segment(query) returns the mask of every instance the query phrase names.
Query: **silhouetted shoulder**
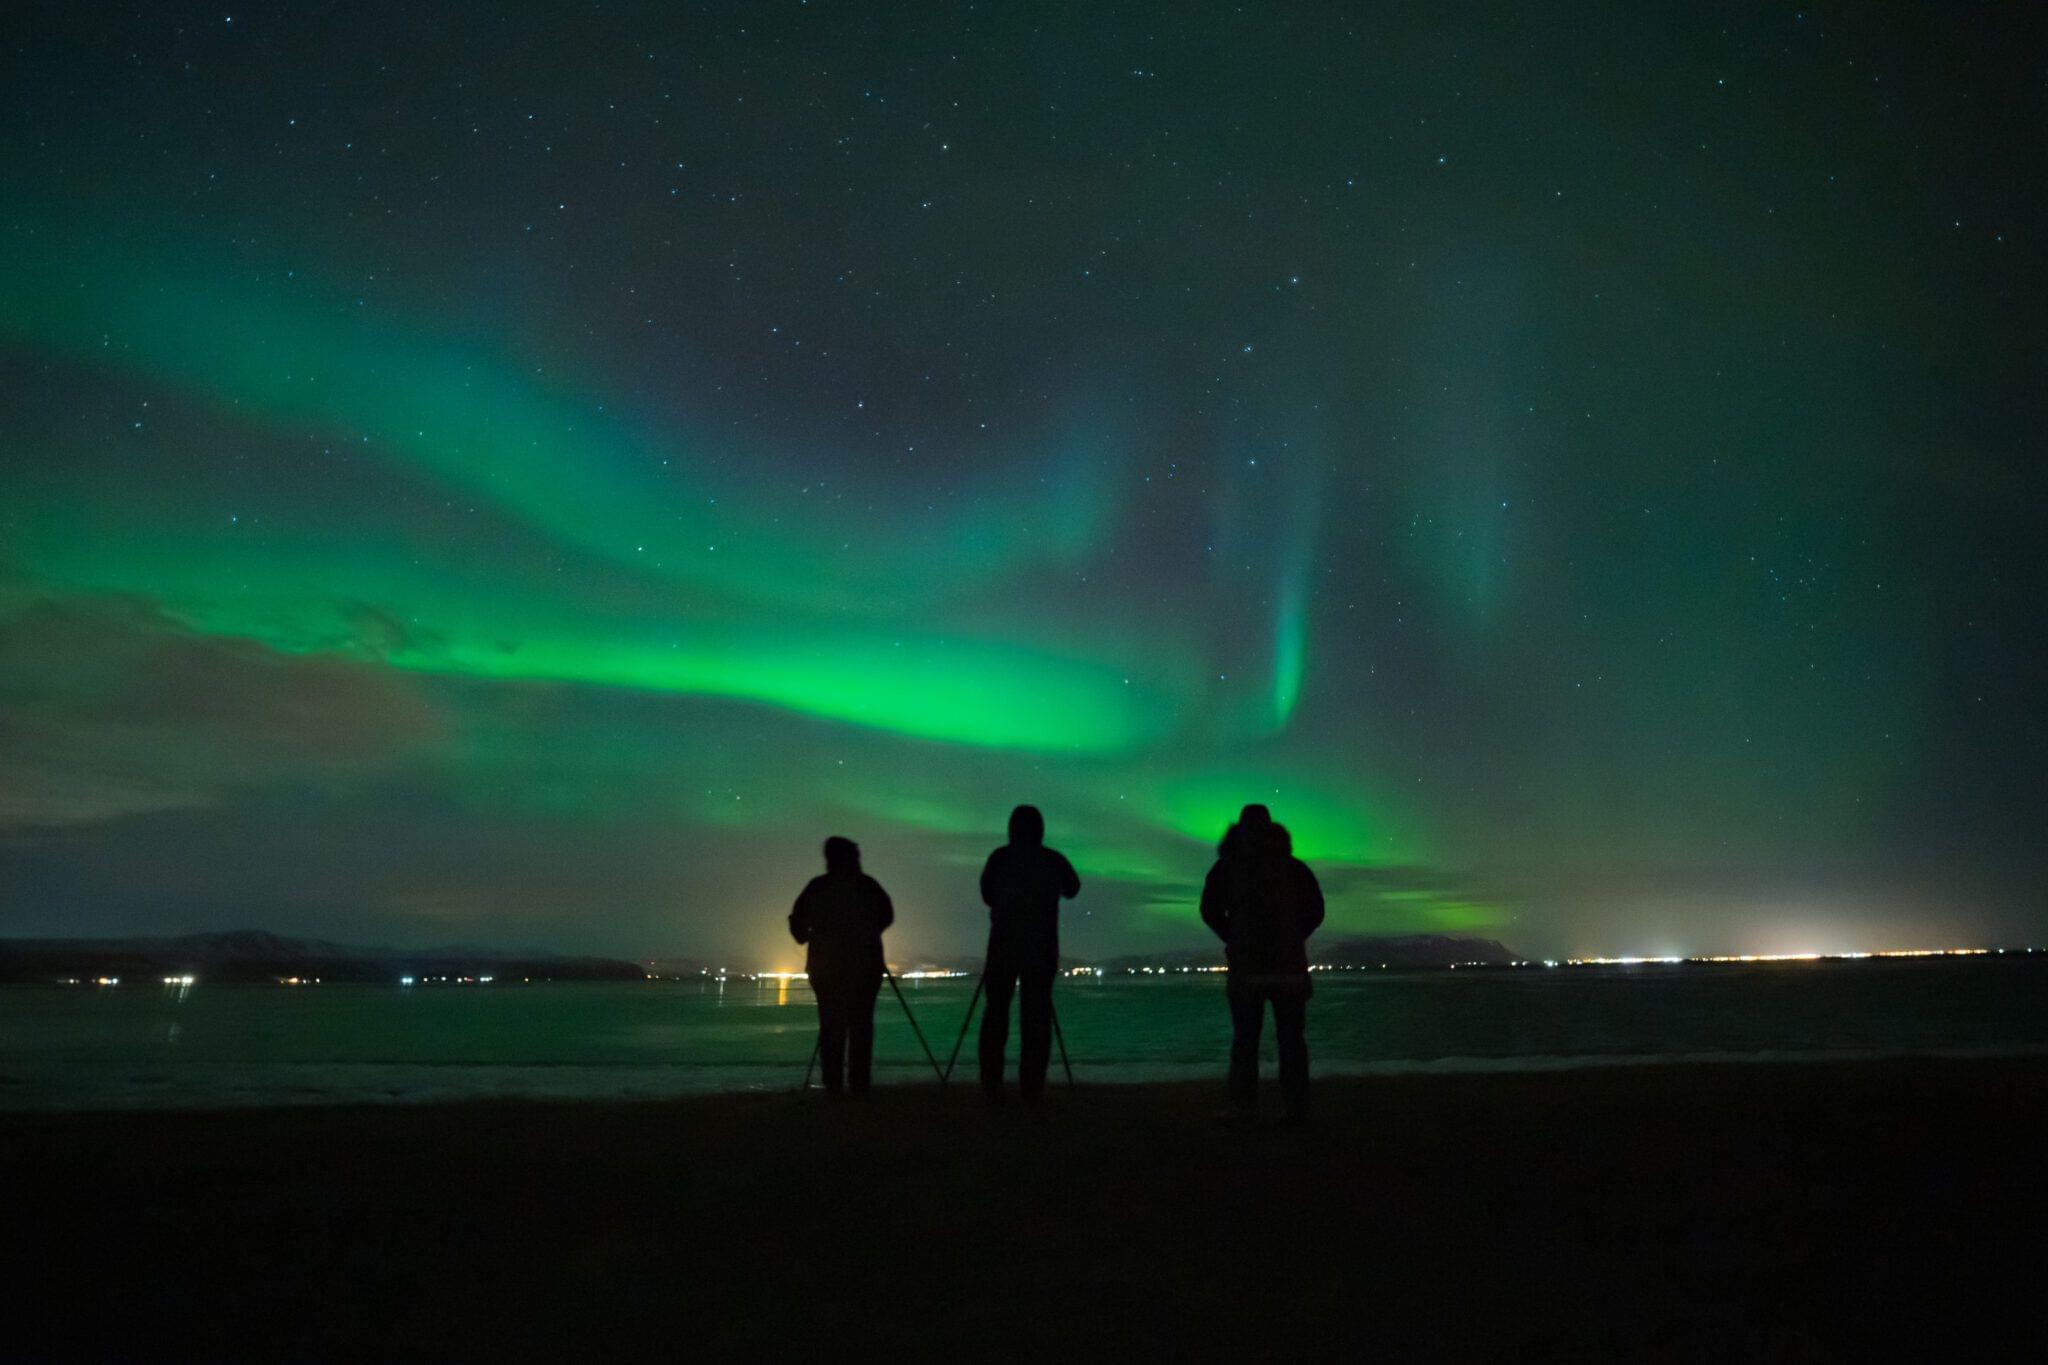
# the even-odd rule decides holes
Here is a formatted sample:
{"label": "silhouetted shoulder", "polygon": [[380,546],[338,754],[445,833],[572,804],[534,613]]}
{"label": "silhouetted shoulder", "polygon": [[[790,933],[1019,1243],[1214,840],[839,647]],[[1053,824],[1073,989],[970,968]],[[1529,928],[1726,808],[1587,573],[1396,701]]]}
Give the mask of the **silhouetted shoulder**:
{"label": "silhouetted shoulder", "polygon": [[862,890],[868,899],[878,922],[877,929],[887,929],[893,922],[893,904],[888,894],[878,881],[871,876],[862,874]]}
{"label": "silhouetted shoulder", "polygon": [[980,879],[980,891],[984,903],[992,908],[995,906],[1010,855],[1010,845],[1002,845],[995,848],[986,859]]}
{"label": "silhouetted shoulder", "polygon": [[1078,874],[1069,860],[1057,850],[1046,849],[1059,879],[1061,895],[1067,898],[1075,898],[1081,889]]}
{"label": "silhouetted shoulder", "polygon": [[1314,932],[1323,922],[1326,912],[1325,899],[1318,880],[1307,863],[1297,858],[1291,858],[1290,879],[1292,883],[1292,898],[1296,904],[1303,936]]}
{"label": "silhouetted shoulder", "polygon": [[1227,942],[1229,935],[1230,910],[1226,884],[1228,865],[1225,858],[1219,856],[1206,875],[1199,903],[1199,914],[1205,925]]}

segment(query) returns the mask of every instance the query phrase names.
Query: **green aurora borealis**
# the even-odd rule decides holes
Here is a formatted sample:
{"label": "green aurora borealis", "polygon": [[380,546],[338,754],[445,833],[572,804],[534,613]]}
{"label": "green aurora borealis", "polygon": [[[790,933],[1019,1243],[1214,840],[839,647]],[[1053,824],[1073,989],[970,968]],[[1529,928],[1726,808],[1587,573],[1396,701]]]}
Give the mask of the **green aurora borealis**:
{"label": "green aurora borealis", "polygon": [[172,932],[247,924],[347,940],[538,942],[617,953],[764,956],[824,834],[852,835],[900,905],[899,953],[958,951],[979,932],[971,877],[1014,801],[1036,800],[1087,883],[1067,939],[1083,955],[1198,944],[1193,898],[1220,830],[1244,800],[1268,800],[1332,891],[1332,933],[1477,931],[1533,953],[1790,950],[2029,938],[2043,926],[2041,406],[2040,93],[2013,34],[1845,11],[1761,10],[1643,33],[1493,10],[1441,30],[1424,14],[1126,11],[1068,27],[961,11],[921,22],[796,5],[469,24],[411,13],[49,15],[7,58],[18,137],[0,159],[0,933]]}

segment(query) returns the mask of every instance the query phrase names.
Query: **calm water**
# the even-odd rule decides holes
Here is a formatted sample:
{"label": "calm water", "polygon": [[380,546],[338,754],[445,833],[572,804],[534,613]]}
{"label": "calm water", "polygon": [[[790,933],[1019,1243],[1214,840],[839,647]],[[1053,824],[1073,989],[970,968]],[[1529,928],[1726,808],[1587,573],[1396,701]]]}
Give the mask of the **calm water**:
{"label": "calm water", "polygon": [[[640,1096],[795,1087],[811,1051],[815,1015],[805,986],[737,981],[717,984],[418,986],[17,988],[0,990],[0,1109],[199,1106],[418,1101],[481,1096]],[[1684,1057],[1763,1060],[1839,1055],[2048,1051],[2048,959],[2038,955],[1951,960],[1319,975],[1308,1024],[1314,1065],[1321,1073],[1534,1068]],[[1229,1041],[1220,976],[1061,980],[1055,1000],[1074,1066],[1084,1081],[1217,1077]],[[878,1009],[877,1080],[928,1084],[932,1073],[886,984]],[[904,993],[942,1061],[957,1034],[973,981],[905,982]],[[961,1063],[972,1074],[972,1037]]]}

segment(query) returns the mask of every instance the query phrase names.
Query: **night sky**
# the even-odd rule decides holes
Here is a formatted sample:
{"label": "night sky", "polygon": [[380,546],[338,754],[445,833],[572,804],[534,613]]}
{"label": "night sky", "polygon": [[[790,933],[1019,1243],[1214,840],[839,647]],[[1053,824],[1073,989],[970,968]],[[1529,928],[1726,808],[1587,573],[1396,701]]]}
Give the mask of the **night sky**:
{"label": "night sky", "polygon": [[248,926],[362,942],[494,944],[784,963],[783,917],[829,833],[854,837],[898,904],[894,957],[969,949],[983,931],[973,878],[1015,801],[1036,801],[1085,880],[1064,940],[1076,956],[1201,945],[1193,900],[1225,822],[1245,800],[1268,801],[1331,892],[1330,933],[1472,932],[1532,954],[1828,950],[2048,940],[2044,688],[2044,20],[2038,7],[1493,6],[879,6],[780,0],[747,6],[536,6],[55,7],[9,13],[0,82],[0,934],[167,933]]}

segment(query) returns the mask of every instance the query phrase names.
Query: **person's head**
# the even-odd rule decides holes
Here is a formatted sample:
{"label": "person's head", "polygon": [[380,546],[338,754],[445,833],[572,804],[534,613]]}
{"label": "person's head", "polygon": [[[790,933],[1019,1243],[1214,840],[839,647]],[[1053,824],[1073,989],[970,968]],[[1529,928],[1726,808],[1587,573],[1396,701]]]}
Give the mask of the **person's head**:
{"label": "person's head", "polygon": [[1291,834],[1284,825],[1275,822],[1270,827],[1270,845],[1274,853],[1281,858],[1291,858],[1293,854]]}
{"label": "person's head", "polygon": [[1014,844],[1038,845],[1043,843],[1045,826],[1041,812],[1033,805],[1023,804],[1015,807],[1009,816],[1008,831],[1010,842]]}
{"label": "person's head", "polygon": [[1219,856],[1228,857],[1256,856],[1269,846],[1269,837],[1273,824],[1268,806],[1258,803],[1250,803],[1243,806],[1237,821],[1228,827],[1219,845]]}
{"label": "person's head", "polygon": [[839,836],[831,836],[824,842],[824,857],[828,872],[858,872],[860,868],[860,852],[857,844],[850,839]]}

